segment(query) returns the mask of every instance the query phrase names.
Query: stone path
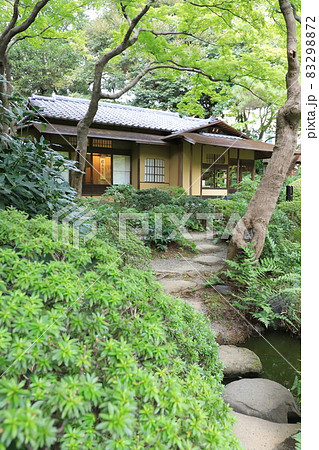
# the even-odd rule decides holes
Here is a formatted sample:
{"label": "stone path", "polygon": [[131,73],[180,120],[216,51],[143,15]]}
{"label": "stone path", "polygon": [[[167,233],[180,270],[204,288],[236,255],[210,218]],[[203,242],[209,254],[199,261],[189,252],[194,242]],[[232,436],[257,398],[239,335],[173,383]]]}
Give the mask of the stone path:
{"label": "stone path", "polygon": [[[152,261],[151,265],[156,274],[157,280],[162,284],[164,291],[187,302],[198,311],[207,314],[207,308],[202,298],[201,293],[205,284],[213,274],[217,272],[225,266],[224,262],[227,252],[227,245],[223,242],[216,244],[213,243],[213,236],[205,232],[195,232],[185,234],[186,238],[194,242],[198,253],[191,257],[185,257],[177,254],[173,257],[167,258],[157,258]],[[216,341],[222,344],[233,343],[238,343],[238,334],[226,320],[221,319],[217,322],[211,320],[211,326],[216,335]],[[230,295],[230,289],[226,286],[215,286],[214,291],[221,294],[220,300]]]}
{"label": "stone path", "polygon": [[[227,245],[223,243],[216,245],[212,243],[212,236],[208,235],[206,240],[206,233],[196,233],[187,233],[185,237],[195,242],[198,253],[191,257],[184,257],[178,254],[173,258],[157,258],[153,260],[151,264],[152,268],[155,272],[160,283],[163,285],[165,291],[168,285],[164,278],[170,278],[174,280],[176,287],[174,291],[169,290],[169,293],[179,293],[191,286],[182,282],[191,278],[194,283],[198,284],[197,288],[201,288],[205,279],[221,269],[224,265],[224,261],[227,251]],[[195,288],[196,284],[191,287]]]}
{"label": "stone path", "polygon": [[[211,234],[194,232],[185,234],[186,238],[194,242],[198,253],[191,257],[185,257],[178,253],[173,257],[157,258],[151,261],[151,265],[156,275],[157,279],[162,285],[165,292],[186,301],[198,311],[203,313],[209,317],[209,312],[204,300],[205,283],[213,275],[223,268],[227,252],[227,245],[223,242],[214,245]],[[293,424],[279,424],[233,412],[237,422],[234,427],[234,431],[237,437],[246,450],[279,450],[294,448],[290,443],[294,441],[289,437],[297,432],[298,426]],[[237,344],[245,341],[249,333],[248,328],[236,312],[231,309],[228,300],[231,290],[228,286],[215,286],[209,291],[218,297],[219,305],[224,304],[228,313],[228,317],[224,317],[223,309],[219,321],[210,319],[211,328],[215,333],[218,344]],[[222,361],[225,367],[224,371],[233,369],[227,358],[222,357]],[[220,347],[221,357],[226,348],[227,356],[230,351],[230,345]],[[234,316],[229,321],[229,314]],[[261,370],[259,366],[258,372]]]}

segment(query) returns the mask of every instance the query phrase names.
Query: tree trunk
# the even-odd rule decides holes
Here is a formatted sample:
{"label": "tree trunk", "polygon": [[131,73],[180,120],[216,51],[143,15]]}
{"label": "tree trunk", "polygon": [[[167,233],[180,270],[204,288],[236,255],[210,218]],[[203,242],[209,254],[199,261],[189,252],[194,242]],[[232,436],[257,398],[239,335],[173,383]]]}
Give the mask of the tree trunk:
{"label": "tree trunk", "polygon": [[93,121],[97,111],[100,98],[99,92],[93,90],[91,99],[88,110],[84,118],[80,120],[77,126],[77,136],[76,159],[78,162],[78,169],[82,172],[73,172],[71,184],[76,190],[78,197],[81,197],[82,193],[83,176],[83,172],[85,172],[85,165],[87,154],[88,134],[89,128]]}
{"label": "tree trunk", "polygon": [[227,258],[232,259],[250,242],[252,242],[255,254],[258,260],[262,252],[266,236],[268,225],[275,207],[287,173],[293,159],[296,148],[300,121],[301,111],[300,86],[298,79],[300,71],[297,50],[296,24],[293,10],[288,0],[279,0],[280,7],[285,19],[287,31],[287,49],[288,69],[286,77],[287,95],[287,101],[278,111],[276,123],[276,142],[273,153],[265,173],[261,181],[259,186],[249,204],[246,212],[242,219],[238,222],[233,232],[233,236],[229,246]]}
{"label": "tree trunk", "polygon": [[26,19],[17,25],[17,22],[20,16],[19,9],[19,4],[20,0],[15,0],[11,2],[12,10],[11,20],[7,24],[5,28],[0,35],[0,137],[3,135],[8,134],[10,127],[6,120],[4,120],[5,109],[10,109],[10,104],[9,97],[12,93],[11,80],[11,68],[8,53],[9,46],[17,35],[23,32],[31,26],[36,19],[41,10],[43,9],[50,0],[39,0],[33,7]]}
{"label": "tree trunk", "polygon": [[[111,59],[123,53],[128,48],[135,44],[138,38],[140,30],[136,30],[137,25],[150,8],[155,1],[156,0],[149,0],[147,4],[140,10],[132,20],[127,18],[129,23],[128,28],[121,42],[116,46],[101,57],[96,64],[95,69],[93,86],[91,99],[89,105],[88,110],[83,119],[80,120],[77,127],[77,137],[76,158],[78,162],[78,167],[82,172],[75,172],[72,177],[71,184],[76,190],[78,198],[82,196],[83,173],[85,170],[85,165],[87,153],[87,137],[89,128],[91,125],[98,109],[98,103],[101,98],[118,98],[128,89],[126,88],[113,96],[104,96],[101,91],[101,82],[104,68]],[[140,77],[138,75],[135,80],[138,81]],[[134,84],[133,80],[132,87]]]}

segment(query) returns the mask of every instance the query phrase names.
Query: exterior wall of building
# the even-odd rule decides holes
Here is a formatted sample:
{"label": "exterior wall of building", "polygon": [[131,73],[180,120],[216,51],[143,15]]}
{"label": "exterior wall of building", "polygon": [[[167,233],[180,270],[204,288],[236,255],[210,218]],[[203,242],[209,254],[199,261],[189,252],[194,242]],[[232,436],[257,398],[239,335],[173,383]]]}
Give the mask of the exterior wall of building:
{"label": "exterior wall of building", "polygon": [[[110,144],[110,148],[104,147],[93,147],[93,141],[90,137],[88,151],[92,153],[92,160],[94,152],[109,155],[131,155],[131,166],[130,181],[136,189],[144,189],[153,188],[164,189],[170,186],[181,186],[186,190],[188,195],[201,196],[224,196],[233,191],[229,181],[231,172],[234,178],[243,176],[251,171],[253,177],[255,152],[250,150],[232,148],[228,149],[216,146],[197,144],[191,144],[185,141],[175,141],[166,146],[150,144],[137,144],[133,142],[113,139]],[[202,171],[213,163],[221,167],[222,177],[224,172],[223,168],[227,169],[228,184],[225,188],[216,186],[211,180],[206,181],[209,187],[205,187],[205,182],[202,178]],[[145,180],[145,159],[163,160],[165,165],[164,182],[154,182]],[[63,152],[67,157],[67,151],[70,159],[74,159],[75,155],[74,148],[77,141],[73,142],[77,136],[45,135],[54,144],[58,144],[62,147],[56,147],[57,150]],[[40,134],[34,130],[30,134]]]}
{"label": "exterior wall of building", "polygon": [[190,184],[191,174],[190,176],[191,160],[191,144],[187,142],[183,142],[183,148],[182,169],[182,186],[187,192],[187,194],[189,194]]}
{"label": "exterior wall of building", "polygon": [[131,183],[137,190],[139,187],[139,154],[140,150],[138,144],[136,144],[132,146],[131,167]]}
{"label": "exterior wall of building", "polygon": [[191,152],[191,163],[192,161],[191,167],[190,188],[188,193],[191,195],[197,196],[201,195],[201,172],[202,148],[201,144],[194,144],[196,145],[192,145]]}
{"label": "exterior wall of building", "polygon": [[212,197],[210,196],[217,197],[223,197],[227,195],[228,194],[228,190],[226,189],[203,189],[202,192],[202,196],[205,197]]}
{"label": "exterior wall of building", "polygon": [[179,186],[181,182],[181,178],[182,158],[182,150],[177,143],[176,145],[172,145],[170,148],[170,186]]}
{"label": "exterior wall of building", "polygon": [[254,160],[254,151],[250,150],[246,150],[240,149],[239,152],[239,159],[248,160]]}
{"label": "exterior wall of building", "polygon": [[[140,189],[147,189],[156,187],[160,189],[170,185],[170,152],[169,147],[160,146],[145,144],[140,144],[139,160],[140,168],[139,173],[140,171]],[[149,182],[145,181],[145,163],[146,159],[156,159],[163,160],[165,165],[164,174],[164,182]]]}

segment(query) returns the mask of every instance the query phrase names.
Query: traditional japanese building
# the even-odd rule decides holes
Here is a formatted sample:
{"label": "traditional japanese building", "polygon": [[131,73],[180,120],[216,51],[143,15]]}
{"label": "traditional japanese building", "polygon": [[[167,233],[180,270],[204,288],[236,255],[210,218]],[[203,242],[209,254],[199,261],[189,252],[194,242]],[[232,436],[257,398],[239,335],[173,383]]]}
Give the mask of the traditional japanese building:
{"label": "traditional japanese building", "polygon": [[[208,120],[189,117],[181,117],[178,113],[123,105],[101,101],[93,123],[88,134],[87,158],[82,195],[101,195],[107,185],[132,184],[138,189],[145,189],[153,187],[162,188],[166,186],[182,186],[190,195],[215,197],[224,196],[234,191],[239,181],[248,174],[254,177],[256,160],[270,158],[273,150],[273,145],[251,139],[223,121],[212,117]],[[28,132],[37,136],[44,135],[54,148],[70,159],[75,159],[75,150],[77,139],[77,124],[88,108],[89,100],[59,96],[45,97],[36,95],[29,98],[29,105],[40,108],[39,113],[46,126],[35,122],[30,126]]]}

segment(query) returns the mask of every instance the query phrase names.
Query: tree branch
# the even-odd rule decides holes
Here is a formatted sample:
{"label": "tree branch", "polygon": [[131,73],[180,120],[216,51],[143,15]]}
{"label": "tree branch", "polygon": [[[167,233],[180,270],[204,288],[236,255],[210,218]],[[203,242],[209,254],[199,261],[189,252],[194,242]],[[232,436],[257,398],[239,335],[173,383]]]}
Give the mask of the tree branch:
{"label": "tree branch", "polygon": [[124,17],[127,21],[129,24],[130,26],[131,24],[131,20],[127,13],[126,12],[126,8],[127,6],[122,4],[121,2],[120,6],[121,4],[121,10]]}
{"label": "tree branch", "polygon": [[[37,34],[31,35],[24,35],[15,39],[9,44],[7,48],[7,52],[11,51],[10,50],[16,43],[25,39],[39,37],[52,27],[52,25],[47,26],[47,27]],[[65,38],[55,37],[43,37],[43,39],[50,39],[54,40],[63,39]]]}
{"label": "tree branch", "polygon": [[173,36],[178,35],[182,35],[192,37],[197,40],[206,44],[208,44],[212,46],[218,47],[233,46],[234,44],[235,43],[220,44],[216,44],[208,40],[206,40],[192,33],[184,31],[180,32],[158,32],[154,30],[150,29],[142,28],[141,27],[140,32],[148,32],[156,36],[167,36],[171,35]]}
{"label": "tree branch", "polygon": [[200,69],[196,68],[194,68],[184,67],[171,60],[168,61],[171,62],[175,65],[173,66],[167,65],[166,67],[162,66],[164,68],[169,68],[182,71],[186,71],[196,73],[205,77],[209,79],[210,81],[215,82],[220,82],[229,83],[242,87],[248,91],[257,98],[264,102],[267,101],[261,97],[257,94],[249,87],[235,80],[237,76],[236,74],[232,79],[230,76],[227,78],[216,78]]}
{"label": "tree branch", "polygon": [[[22,23],[16,26],[12,27],[11,28],[6,34],[5,39],[6,40],[8,44],[13,37],[18,34],[26,30],[34,21],[39,13],[50,0],[42,0],[37,2],[30,14]],[[19,0],[15,0],[15,5],[19,3]]]}
{"label": "tree branch", "polygon": [[293,14],[296,21],[298,21],[301,25],[301,17],[297,15],[296,8],[296,6],[294,4],[290,2],[291,6],[293,10]]}
{"label": "tree branch", "polygon": [[122,42],[128,41],[132,34],[135,29],[140,21],[148,11],[152,5],[157,1],[155,0],[149,0],[149,1],[144,7],[133,19],[128,19],[130,20],[129,27],[124,37]]}
{"label": "tree branch", "polygon": [[129,84],[119,91],[118,91],[114,93],[101,93],[100,98],[103,99],[117,99],[127,92],[137,84],[139,80],[145,76],[146,74],[152,70],[156,70],[154,69],[156,68],[149,65],[139,73]]}
{"label": "tree branch", "polygon": [[0,39],[0,41],[3,40],[6,35],[15,25],[17,21],[19,14],[19,1],[21,0],[15,0],[14,4],[13,5],[13,10],[12,17],[9,23],[5,29],[1,34]]}
{"label": "tree branch", "polygon": [[228,22],[221,16],[214,11],[214,7],[215,8],[222,11],[226,11],[233,15],[235,17],[239,18],[250,25],[250,26],[254,26],[252,22],[231,10],[231,9],[224,7],[220,6],[223,4],[212,3],[214,4],[199,4],[191,2],[189,3],[192,5],[198,7],[207,8],[216,15],[225,21],[226,24]]}

